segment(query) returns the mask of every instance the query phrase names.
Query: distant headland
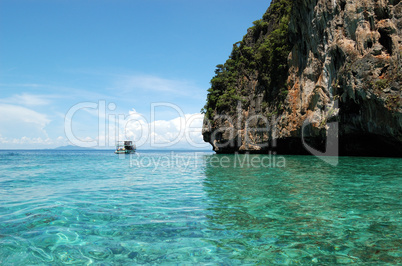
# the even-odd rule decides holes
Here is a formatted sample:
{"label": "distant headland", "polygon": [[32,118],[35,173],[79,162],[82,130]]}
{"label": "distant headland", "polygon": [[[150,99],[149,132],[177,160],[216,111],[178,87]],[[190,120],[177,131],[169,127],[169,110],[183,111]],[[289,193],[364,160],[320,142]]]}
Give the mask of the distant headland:
{"label": "distant headland", "polygon": [[65,146],[61,146],[53,149],[56,150],[95,150],[92,148],[83,147],[72,145],[67,145]]}

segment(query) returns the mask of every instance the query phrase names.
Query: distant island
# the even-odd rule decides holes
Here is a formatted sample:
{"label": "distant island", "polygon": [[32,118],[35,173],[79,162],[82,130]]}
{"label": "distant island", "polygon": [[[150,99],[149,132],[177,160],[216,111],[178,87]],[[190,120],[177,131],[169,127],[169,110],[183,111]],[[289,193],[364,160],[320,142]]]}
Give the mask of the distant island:
{"label": "distant island", "polygon": [[92,148],[83,147],[72,145],[67,145],[65,146],[61,146],[53,149],[56,150],[95,150]]}

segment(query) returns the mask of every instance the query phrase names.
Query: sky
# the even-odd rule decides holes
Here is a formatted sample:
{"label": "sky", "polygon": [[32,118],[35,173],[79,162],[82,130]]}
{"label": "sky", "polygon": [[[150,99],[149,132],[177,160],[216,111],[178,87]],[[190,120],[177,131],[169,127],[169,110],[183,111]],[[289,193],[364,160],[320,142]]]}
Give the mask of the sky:
{"label": "sky", "polygon": [[210,145],[202,141],[201,129],[203,116],[200,112],[205,103],[207,93],[216,65],[223,63],[228,59],[234,43],[240,41],[254,21],[260,19],[270,4],[270,0],[141,0],[0,0],[0,149],[35,149],[52,148],[71,144],[85,147],[104,148],[114,147],[116,140],[130,139],[136,142],[138,149],[173,149],[177,148],[198,149],[210,149]]}

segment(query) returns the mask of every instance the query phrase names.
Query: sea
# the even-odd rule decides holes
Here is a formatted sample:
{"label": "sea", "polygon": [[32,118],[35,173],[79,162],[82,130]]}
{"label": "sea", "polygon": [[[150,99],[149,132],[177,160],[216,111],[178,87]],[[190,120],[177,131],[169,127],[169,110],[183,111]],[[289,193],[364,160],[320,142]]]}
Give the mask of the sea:
{"label": "sea", "polygon": [[326,265],[356,263],[366,265],[390,265],[402,263],[402,158],[339,157],[336,165],[314,156],[244,155],[217,155],[211,152],[193,151],[138,151],[134,154],[117,155],[107,150],[67,151],[56,150],[1,150],[0,155],[0,265],[59,265],[66,264],[89,265],[178,265],[259,265]]}

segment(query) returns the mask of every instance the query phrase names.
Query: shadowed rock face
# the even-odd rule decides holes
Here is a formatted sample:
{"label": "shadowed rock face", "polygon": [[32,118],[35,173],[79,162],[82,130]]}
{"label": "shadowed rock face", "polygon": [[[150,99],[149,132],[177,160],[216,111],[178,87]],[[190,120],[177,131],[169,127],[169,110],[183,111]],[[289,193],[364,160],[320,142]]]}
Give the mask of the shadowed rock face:
{"label": "shadowed rock face", "polygon": [[[261,73],[250,68],[237,70],[237,78],[243,82],[237,82],[236,93],[243,96],[243,100],[223,110],[207,102],[206,106],[214,111],[209,113],[204,122],[203,132],[204,140],[212,145],[214,150],[219,153],[247,152],[256,153],[265,153],[271,150],[281,153],[296,154],[309,154],[305,144],[323,152],[339,145],[339,154],[344,155],[373,156],[402,156],[402,2],[398,0],[294,0],[287,33],[291,49],[287,62],[286,97],[271,97],[279,92],[272,85],[268,91],[261,77]],[[255,38],[255,30],[250,29],[242,41],[245,46],[254,47],[268,37],[275,28],[274,24],[268,31]],[[327,140],[331,134],[338,137],[328,144]],[[269,22],[269,8],[264,18]]]}

